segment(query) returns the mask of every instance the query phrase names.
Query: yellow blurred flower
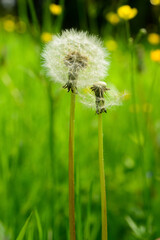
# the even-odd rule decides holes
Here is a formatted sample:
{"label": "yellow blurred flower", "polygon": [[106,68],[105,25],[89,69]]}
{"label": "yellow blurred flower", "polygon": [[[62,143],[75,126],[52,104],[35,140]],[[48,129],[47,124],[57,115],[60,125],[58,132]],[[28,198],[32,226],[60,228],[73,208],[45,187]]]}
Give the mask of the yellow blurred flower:
{"label": "yellow blurred flower", "polygon": [[107,19],[111,24],[115,25],[119,23],[120,20],[117,14],[113,12],[108,12],[110,13],[107,13],[105,17],[106,17],[106,21]]}
{"label": "yellow blurred flower", "polygon": [[160,38],[159,34],[155,33],[150,33],[148,36],[148,42],[154,45],[156,45],[160,43]]}
{"label": "yellow blurred flower", "polygon": [[152,61],[159,62],[160,62],[160,49],[155,50],[151,51],[150,56]]}
{"label": "yellow blurred flower", "polygon": [[144,104],[143,104],[142,108],[143,112],[148,113],[152,112],[153,107],[152,106],[150,103],[146,103]]}
{"label": "yellow blurred flower", "polygon": [[130,105],[129,110],[129,111],[133,113],[138,112],[140,112],[140,106],[138,104],[132,105],[134,104]]}
{"label": "yellow blurred flower", "polygon": [[48,32],[43,32],[41,35],[41,40],[46,43],[52,40],[52,34]]}
{"label": "yellow blurred flower", "polygon": [[21,21],[17,22],[16,27],[16,31],[19,33],[24,33],[26,30],[26,26],[25,22],[24,22],[20,20]]}
{"label": "yellow blurred flower", "polygon": [[121,18],[125,20],[129,20],[133,18],[137,15],[138,11],[136,8],[132,8],[128,5],[124,5],[124,6],[119,7],[117,11],[118,14],[120,18]]}
{"label": "yellow blurred flower", "polygon": [[52,14],[56,15],[60,15],[62,12],[62,7],[60,5],[54,4],[50,4],[49,8]]}
{"label": "yellow blurred flower", "polygon": [[4,22],[6,20],[11,20],[15,22],[16,18],[14,15],[8,14],[6,15],[2,18]]}
{"label": "yellow blurred flower", "polygon": [[3,25],[4,30],[8,32],[13,32],[15,29],[15,22],[13,20],[7,19],[8,20],[4,20]]}
{"label": "yellow blurred flower", "polygon": [[116,41],[112,40],[109,40],[105,42],[105,45],[109,51],[115,51],[116,50],[118,46]]}
{"label": "yellow blurred flower", "polygon": [[153,5],[160,5],[160,0],[150,0],[150,3]]}

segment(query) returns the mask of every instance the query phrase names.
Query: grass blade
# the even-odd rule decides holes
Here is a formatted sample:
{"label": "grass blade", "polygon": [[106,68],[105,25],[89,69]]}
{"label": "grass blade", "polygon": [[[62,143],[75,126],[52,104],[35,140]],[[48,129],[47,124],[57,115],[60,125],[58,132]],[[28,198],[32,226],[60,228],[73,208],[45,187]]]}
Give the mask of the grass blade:
{"label": "grass blade", "polygon": [[28,225],[30,220],[32,216],[32,212],[29,217],[27,219],[20,232],[17,238],[15,239],[18,240],[22,240],[24,238]]}
{"label": "grass blade", "polygon": [[42,240],[43,234],[42,232],[42,228],[40,218],[37,210],[35,210],[35,214],[36,220],[38,231],[39,236],[39,240]]}

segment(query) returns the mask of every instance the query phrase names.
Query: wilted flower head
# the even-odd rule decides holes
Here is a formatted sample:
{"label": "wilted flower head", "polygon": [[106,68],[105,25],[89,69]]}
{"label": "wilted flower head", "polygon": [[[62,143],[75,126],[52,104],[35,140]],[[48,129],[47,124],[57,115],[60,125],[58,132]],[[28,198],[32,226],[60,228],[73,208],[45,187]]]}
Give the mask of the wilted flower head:
{"label": "wilted flower head", "polygon": [[60,35],[54,36],[53,40],[47,44],[42,54],[44,61],[44,65],[48,71],[48,74],[52,77],[55,82],[59,82],[63,84],[65,88],[74,92],[76,91],[76,88],[80,88],[85,87],[92,84],[97,81],[98,81],[106,76],[107,66],[108,68],[109,62],[105,59],[107,55],[106,50],[102,46],[101,41],[97,38],[93,36],[89,36],[86,32],[79,32],[75,30],[66,30]]}
{"label": "wilted flower head", "polygon": [[111,108],[113,106],[122,104],[121,103],[122,97],[116,88],[112,85],[108,88],[106,83],[101,81],[94,83],[92,87],[89,87],[85,89],[84,88],[80,94],[81,102],[87,106],[92,108],[95,109],[96,109],[96,113],[99,114],[105,112],[107,112],[107,109]]}

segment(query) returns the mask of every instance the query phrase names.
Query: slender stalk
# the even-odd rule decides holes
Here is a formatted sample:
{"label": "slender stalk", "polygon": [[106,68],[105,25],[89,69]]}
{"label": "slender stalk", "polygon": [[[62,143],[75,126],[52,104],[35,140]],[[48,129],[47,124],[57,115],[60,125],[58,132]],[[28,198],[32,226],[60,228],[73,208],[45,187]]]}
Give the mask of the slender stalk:
{"label": "slender stalk", "polygon": [[[144,147],[141,140],[140,131],[140,126],[139,124],[137,111],[136,104],[137,101],[135,87],[135,82],[134,63],[134,56],[135,46],[135,42],[130,41],[127,43],[129,43],[130,61],[130,72],[131,88],[133,105],[134,115],[134,126],[136,133],[137,139],[138,139],[139,157],[139,162],[141,170],[141,175],[143,187],[143,194],[144,209],[147,209],[148,207],[149,200],[148,197],[148,191],[146,179],[145,174],[146,176],[144,153]],[[126,21],[126,29],[127,37],[129,40],[131,36],[130,31],[130,26],[128,21]]]}
{"label": "slender stalk", "polygon": [[98,117],[98,135],[99,153],[99,163],[100,175],[101,193],[101,204],[102,222],[102,240],[106,240],[108,239],[107,234],[107,213],[106,198],[105,181],[104,165],[103,148],[103,141],[102,118],[102,114],[99,114]]}
{"label": "slender stalk", "polygon": [[[56,188],[57,176],[56,171],[56,167],[54,155],[54,127],[53,129],[54,123],[54,98],[52,92],[52,83],[50,82],[48,82],[47,89],[49,104],[49,137],[48,135],[49,141],[49,147],[50,159],[49,166],[50,172],[49,170],[50,175],[49,176],[53,181],[53,188],[51,192],[50,193],[49,198],[51,202],[51,208],[52,214],[51,223],[53,227],[54,230],[55,228],[55,221],[56,211],[55,204]],[[56,240],[56,231],[53,231],[53,235]]]}
{"label": "slender stalk", "polygon": [[147,130],[149,130],[149,126],[150,116],[149,111],[150,105],[148,104],[152,102],[152,100],[154,91],[154,87],[156,82],[157,76],[157,68],[155,68],[153,74],[153,78],[151,83],[151,87],[150,87],[148,96],[147,101],[147,105],[148,103],[145,116],[146,126],[144,134],[144,139],[146,144],[147,133]]}
{"label": "slender stalk", "polygon": [[40,28],[39,23],[36,12],[33,0],[28,0],[28,4],[31,14],[32,20],[35,26],[38,33],[40,32]]}
{"label": "slender stalk", "polygon": [[49,7],[52,1],[53,0],[47,0],[43,2],[43,10],[44,8],[43,13],[43,19],[42,30],[45,31],[52,32],[52,25],[51,12],[49,11]]}
{"label": "slender stalk", "polygon": [[130,26],[128,21],[125,21],[126,32],[127,42],[128,43],[129,42],[130,34]]}
{"label": "slender stalk", "polygon": [[52,93],[52,85],[49,81],[47,88],[48,93],[49,107],[49,141],[50,155],[50,159],[51,163],[50,165],[52,170],[52,174],[53,174],[54,168],[54,154],[53,150],[55,149],[53,149],[54,143],[54,136],[53,138],[54,132],[53,126],[54,124],[53,125],[54,117],[54,101]]}
{"label": "slender stalk", "polygon": [[21,19],[21,20],[25,21],[25,23],[29,24],[29,19],[27,11],[27,4],[26,0],[19,0],[17,1],[18,7],[18,15]]}
{"label": "slender stalk", "polygon": [[64,5],[65,1],[64,0],[60,0],[60,2],[59,3],[62,8],[62,13],[59,15],[55,24],[55,32],[58,32],[58,34],[60,30],[61,30],[64,17],[64,11],[65,11],[64,7],[65,3]]}
{"label": "slender stalk", "polygon": [[71,101],[70,118],[69,136],[69,218],[70,236],[70,240],[74,240],[76,239],[75,228],[75,211],[74,194],[74,133],[75,115],[75,94],[71,92]]}
{"label": "slender stalk", "polygon": [[80,194],[80,178],[79,167],[79,163],[80,162],[76,161],[76,168],[75,166],[76,174],[76,188],[75,186],[76,190],[75,189],[76,193],[76,217],[78,224],[77,228],[76,229],[77,238],[78,240],[82,240],[83,239],[82,234],[82,228],[81,213],[81,204],[80,199],[81,201]]}

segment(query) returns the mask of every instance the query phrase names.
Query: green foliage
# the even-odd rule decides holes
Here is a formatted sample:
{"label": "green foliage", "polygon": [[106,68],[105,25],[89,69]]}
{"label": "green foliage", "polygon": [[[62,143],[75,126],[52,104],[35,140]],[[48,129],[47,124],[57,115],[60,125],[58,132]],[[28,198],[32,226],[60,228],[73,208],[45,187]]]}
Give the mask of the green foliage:
{"label": "green foliage", "polygon": [[17,238],[15,239],[18,240],[23,240],[28,227],[28,225],[30,221],[32,214],[32,212],[29,217],[27,219],[20,232]]}
{"label": "green foliage", "polygon": [[[61,86],[50,83],[41,65],[40,54],[42,50],[39,31],[35,39],[34,34],[29,27],[23,35],[16,32],[11,33],[4,31],[0,22],[0,134],[0,239],[48,240],[53,238],[57,240],[69,239],[68,212],[68,145],[69,111],[70,96]],[[160,92],[158,85],[159,68],[149,57],[150,48],[144,38],[143,45],[138,46],[144,51],[142,59],[144,68],[141,72],[137,70],[139,59],[134,51],[134,77],[136,102],[133,108],[132,95],[128,94],[123,101],[123,105],[114,109],[109,109],[107,114],[103,115],[104,137],[104,151],[106,182],[108,217],[108,225],[109,239],[133,240],[137,239],[152,240],[160,237],[159,219],[160,213],[159,205],[160,197],[159,178],[160,122],[159,110]],[[75,139],[75,161],[76,219],[77,239],[96,240],[101,238],[101,211],[99,174],[98,163],[98,140],[97,117],[93,111],[86,108],[77,101],[76,110]],[[123,31],[120,25],[115,38],[118,48],[110,54],[111,64],[108,77],[104,80],[114,83],[121,92],[127,91],[131,94],[130,69],[130,57],[124,36]],[[111,25],[103,31],[103,38],[105,42],[110,39]],[[139,129],[137,130],[134,120],[136,111]],[[58,19],[56,31],[60,29],[62,19]],[[85,8],[83,12],[79,14],[82,19],[85,14]],[[52,28],[50,23],[45,23],[48,29]],[[93,27],[95,19],[90,19]],[[31,16],[36,20],[34,11]],[[25,19],[25,11],[21,13]],[[86,17],[81,25],[85,25]],[[81,0],[77,3],[81,6]]]}

